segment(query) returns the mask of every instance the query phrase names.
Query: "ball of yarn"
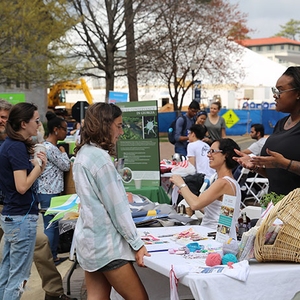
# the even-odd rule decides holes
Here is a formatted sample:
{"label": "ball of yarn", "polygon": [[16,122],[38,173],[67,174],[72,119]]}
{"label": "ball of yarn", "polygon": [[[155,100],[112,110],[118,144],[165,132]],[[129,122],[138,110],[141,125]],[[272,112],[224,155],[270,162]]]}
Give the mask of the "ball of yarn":
{"label": "ball of yarn", "polygon": [[229,240],[223,244],[223,251],[224,255],[230,253],[236,255],[237,255],[237,254],[239,250],[238,242],[235,239],[231,239]]}
{"label": "ball of yarn", "polygon": [[214,267],[212,266],[220,265],[222,261],[221,255],[218,253],[209,253],[206,259],[206,265],[209,266]]}
{"label": "ball of yarn", "polygon": [[222,259],[222,265],[226,265],[231,262],[233,263],[237,263],[238,261],[237,257],[233,254],[232,253],[228,253],[224,255]]}

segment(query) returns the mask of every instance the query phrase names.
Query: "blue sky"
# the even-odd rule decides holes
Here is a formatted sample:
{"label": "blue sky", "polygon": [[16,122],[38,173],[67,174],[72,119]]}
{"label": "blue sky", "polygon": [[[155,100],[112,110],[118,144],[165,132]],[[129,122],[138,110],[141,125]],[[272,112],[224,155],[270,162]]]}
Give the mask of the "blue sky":
{"label": "blue sky", "polygon": [[239,3],[239,10],[244,13],[248,14],[248,18],[247,26],[256,31],[252,33],[250,35],[251,38],[263,38],[270,37],[278,33],[281,29],[280,25],[285,25],[290,19],[300,20],[300,0],[229,0],[230,3],[234,4]]}

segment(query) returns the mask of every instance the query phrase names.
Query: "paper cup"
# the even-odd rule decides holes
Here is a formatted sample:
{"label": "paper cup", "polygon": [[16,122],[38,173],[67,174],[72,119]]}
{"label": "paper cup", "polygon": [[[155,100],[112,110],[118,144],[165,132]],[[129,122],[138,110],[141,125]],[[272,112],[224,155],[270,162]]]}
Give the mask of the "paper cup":
{"label": "paper cup", "polygon": [[134,179],[135,187],[137,189],[141,189],[142,180],[140,179]]}
{"label": "paper cup", "polygon": [[42,166],[42,161],[41,159],[37,157],[37,153],[42,152],[46,153],[46,147],[42,144],[35,144],[34,149],[34,158],[38,160],[40,166]]}

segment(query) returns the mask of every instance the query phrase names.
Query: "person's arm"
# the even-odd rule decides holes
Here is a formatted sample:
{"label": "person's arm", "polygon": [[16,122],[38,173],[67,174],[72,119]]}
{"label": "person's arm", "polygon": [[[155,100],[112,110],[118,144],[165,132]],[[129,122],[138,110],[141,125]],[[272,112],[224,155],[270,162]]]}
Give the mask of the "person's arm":
{"label": "person's arm", "polygon": [[47,148],[47,152],[48,160],[62,171],[67,172],[65,171],[69,171],[71,163],[67,153],[66,154],[65,149],[62,145],[58,148],[54,146]]}
{"label": "person's arm", "polygon": [[181,135],[183,130],[184,121],[184,117],[179,117],[176,122],[175,130],[175,134],[174,136],[176,141],[186,141],[188,140],[188,136],[183,136]]}
{"label": "person's arm", "polygon": [[230,185],[226,180],[221,178],[216,180],[208,189],[203,192],[198,196],[192,193],[180,175],[173,175],[170,179],[171,183],[172,182],[178,187],[181,194],[186,201],[188,203],[192,210],[200,210],[202,209],[217,199],[221,200],[224,194],[232,195],[232,189]]}
{"label": "person's arm", "polygon": [[247,154],[251,154],[252,153],[248,148],[243,150],[240,152]]}
{"label": "person's arm", "polygon": [[136,261],[138,265],[138,266],[143,267],[145,267],[144,262],[144,256],[148,256],[149,257],[151,256],[148,252],[145,246],[143,246],[138,250],[136,251],[135,256]]}
{"label": "person's arm", "polygon": [[300,176],[300,161],[293,160],[285,158],[283,155],[277,152],[266,149],[266,151],[269,156],[259,156],[253,157],[251,158],[251,162],[257,166],[268,168],[280,168],[296,174]]}
{"label": "person's arm", "polygon": [[195,156],[188,156],[187,154],[188,160],[196,169],[196,165]]}
{"label": "person's arm", "polygon": [[222,116],[221,118],[222,122],[221,123],[221,136],[222,138],[226,138],[226,123],[224,118]]}
{"label": "person's arm", "polygon": [[46,165],[47,160],[46,155],[42,152],[41,152],[36,155],[42,160],[42,166],[40,166],[38,161],[35,159],[32,160],[32,165],[33,163],[34,167],[31,172],[27,176],[27,171],[26,169],[22,170],[16,170],[13,172],[16,189],[18,193],[23,194],[28,190],[43,171]]}
{"label": "person's arm", "polygon": [[187,154],[188,160],[196,169],[196,165],[195,150],[195,146],[194,142],[190,142],[189,144],[188,142],[187,149]]}
{"label": "person's arm", "polygon": [[[97,185],[98,192],[102,202],[106,210],[110,216],[111,221],[116,229],[124,238],[133,250],[137,251],[145,244],[141,240],[137,232],[135,224],[133,221],[128,201],[127,195],[122,182],[121,176],[117,172],[112,162],[103,165],[95,175],[97,176],[93,179],[93,183]],[[82,182],[82,184],[91,184],[88,182]],[[105,180],[103,179],[105,176]]]}
{"label": "person's arm", "polygon": [[241,166],[250,170],[250,171],[258,173],[264,177],[267,177],[266,171],[264,167],[263,169],[263,165],[260,166],[253,161],[254,158],[258,158],[256,157],[258,156],[252,157],[236,149],[234,150],[238,156],[240,157],[233,157],[234,160],[238,162]]}

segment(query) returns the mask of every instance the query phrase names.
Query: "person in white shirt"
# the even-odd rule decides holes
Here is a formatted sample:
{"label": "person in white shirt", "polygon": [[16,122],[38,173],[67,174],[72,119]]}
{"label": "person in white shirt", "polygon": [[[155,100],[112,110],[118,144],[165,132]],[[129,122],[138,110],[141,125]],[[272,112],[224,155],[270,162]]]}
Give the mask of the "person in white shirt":
{"label": "person in white shirt", "polygon": [[198,173],[202,173],[206,175],[208,177],[212,176],[215,172],[215,170],[209,167],[209,160],[207,156],[207,153],[211,147],[206,143],[201,140],[205,137],[205,128],[200,125],[196,124],[191,126],[190,130],[188,135],[189,141],[187,148],[187,156],[190,162],[195,166],[197,174]]}
{"label": "person in white shirt", "polygon": [[251,138],[257,140],[246,149],[242,151],[243,153],[248,154],[252,154],[256,156],[260,155],[261,150],[264,145],[267,138],[264,137],[264,126],[261,124],[252,124],[250,132],[250,136]]}

